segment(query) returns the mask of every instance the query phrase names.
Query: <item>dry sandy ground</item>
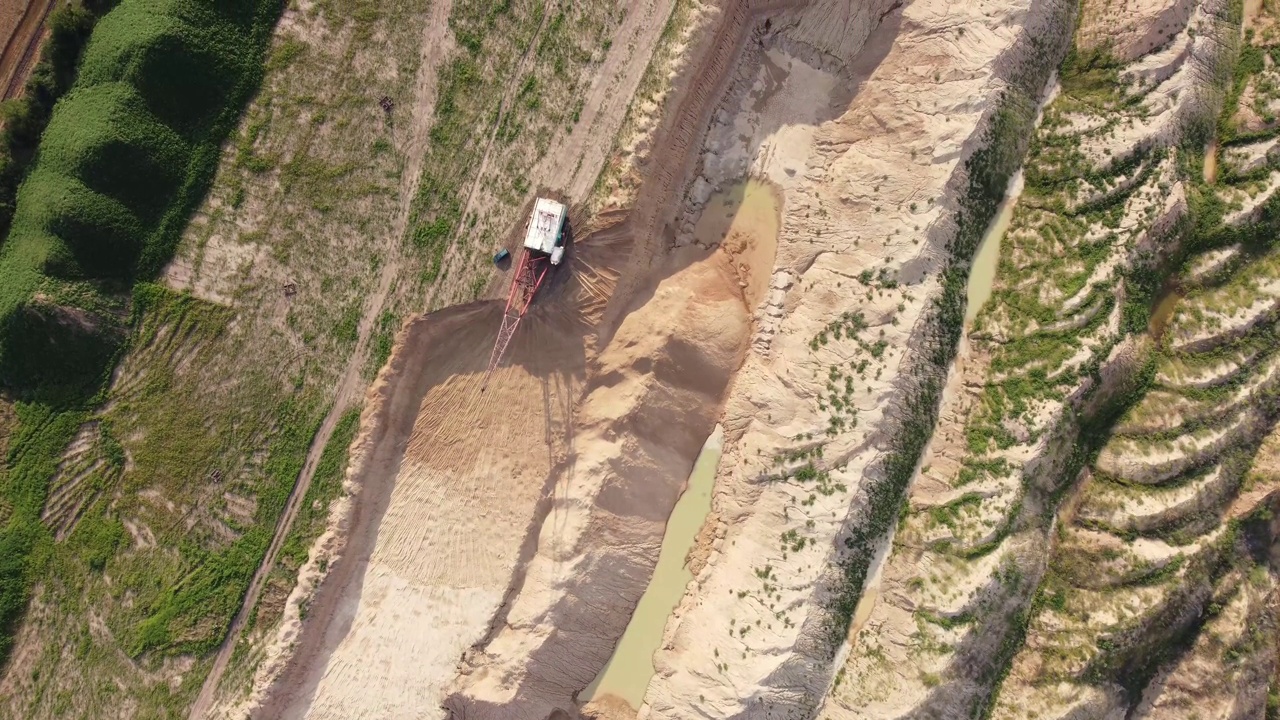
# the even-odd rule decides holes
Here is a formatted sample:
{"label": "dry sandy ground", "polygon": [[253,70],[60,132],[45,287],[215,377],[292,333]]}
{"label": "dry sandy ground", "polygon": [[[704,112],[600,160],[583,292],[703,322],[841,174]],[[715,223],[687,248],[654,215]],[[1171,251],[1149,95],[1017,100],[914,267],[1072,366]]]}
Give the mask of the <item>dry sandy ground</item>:
{"label": "dry sandy ground", "polygon": [[573,439],[569,418],[573,399],[579,395],[586,359],[583,331],[597,307],[597,292],[611,277],[590,268],[616,265],[617,246],[607,231],[578,241],[574,265],[544,289],[548,302],[532,309],[508,351],[508,360],[482,392],[484,374],[503,306],[493,301],[472,303],[418,318],[401,331],[391,360],[371,390],[347,488],[356,494],[335,512],[341,524],[333,535],[318,541],[325,557],[340,553],[321,590],[307,602],[308,619],[299,638],[295,622],[288,635],[295,660],[253,716],[267,718],[312,717],[420,717],[423,708],[439,706],[442,684],[450,678],[462,651],[480,637],[502,602],[513,572],[532,553],[527,527],[549,502],[547,479],[560,466]]}
{"label": "dry sandy ground", "polygon": [[[1115,57],[1122,62],[1131,62],[1166,44],[1184,28],[1198,4],[1195,0],[1144,0],[1121,2],[1113,0],[1084,0],[1080,13],[1086,24],[1077,37],[1081,45],[1088,47],[1107,45]],[[1090,22],[1090,19],[1105,19],[1105,22]]]}
{"label": "dry sandy ground", "polygon": [[382,513],[362,504],[347,551],[329,582],[309,613],[326,622],[304,632],[299,657],[329,660],[287,677],[297,683],[280,706],[268,704],[260,717],[300,717],[310,701],[309,717],[417,717],[421,709],[438,706],[440,684],[498,607],[517,559],[531,511],[539,499],[554,456],[563,452],[564,409],[582,375],[582,347],[573,348],[573,333],[557,333],[551,323],[532,323],[513,344],[511,365],[494,378],[487,394],[479,390],[501,307],[486,303],[444,311],[414,323],[405,332],[391,373],[375,391],[403,417],[416,417],[410,440],[397,428],[373,441],[359,492],[373,498],[384,491]]}

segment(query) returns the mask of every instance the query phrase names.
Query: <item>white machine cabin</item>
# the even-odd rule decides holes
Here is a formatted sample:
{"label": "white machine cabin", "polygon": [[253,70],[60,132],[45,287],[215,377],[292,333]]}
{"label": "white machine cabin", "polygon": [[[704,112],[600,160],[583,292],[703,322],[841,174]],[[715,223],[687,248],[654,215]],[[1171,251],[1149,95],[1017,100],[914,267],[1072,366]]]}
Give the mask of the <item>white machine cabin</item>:
{"label": "white machine cabin", "polygon": [[549,255],[551,264],[558,265],[563,258],[562,232],[567,212],[565,205],[550,199],[538,198],[535,203],[531,217],[526,228],[526,235],[523,244],[525,248]]}

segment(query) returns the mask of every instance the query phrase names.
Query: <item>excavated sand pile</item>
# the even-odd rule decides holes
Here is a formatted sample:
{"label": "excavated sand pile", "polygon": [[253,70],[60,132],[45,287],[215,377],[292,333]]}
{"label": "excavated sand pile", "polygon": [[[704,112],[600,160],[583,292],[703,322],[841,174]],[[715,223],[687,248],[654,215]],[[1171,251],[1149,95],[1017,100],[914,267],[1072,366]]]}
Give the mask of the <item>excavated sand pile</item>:
{"label": "excavated sand pile", "polygon": [[519,592],[496,636],[464,666],[459,693],[447,703],[456,717],[547,717],[556,709],[573,710],[573,693],[587,686],[608,659],[646,585],[656,560],[665,524],[705,436],[715,423],[726,382],[741,358],[749,333],[749,317],[738,289],[738,280],[725,254],[690,249],[671,257],[672,273],[643,295],[649,298],[629,314],[599,358],[576,416],[572,452],[554,479],[553,506],[541,526],[537,554],[526,569]]}
{"label": "excavated sand pile", "polygon": [[[366,712],[437,703],[438,683],[473,639],[475,627],[483,627],[497,609],[518,561],[529,517],[544,492],[544,480],[561,448],[569,408],[582,375],[582,350],[568,338],[546,337],[551,333],[525,333],[512,358],[527,358],[526,364],[511,365],[480,395],[476,384],[488,354],[484,349],[499,316],[491,311],[452,332],[416,368],[441,376],[424,398],[364,580],[357,616],[320,682],[311,717],[351,717],[355,710]],[[377,658],[379,672],[369,675],[370,658]],[[382,708],[368,703],[371,697],[384,698]]]}

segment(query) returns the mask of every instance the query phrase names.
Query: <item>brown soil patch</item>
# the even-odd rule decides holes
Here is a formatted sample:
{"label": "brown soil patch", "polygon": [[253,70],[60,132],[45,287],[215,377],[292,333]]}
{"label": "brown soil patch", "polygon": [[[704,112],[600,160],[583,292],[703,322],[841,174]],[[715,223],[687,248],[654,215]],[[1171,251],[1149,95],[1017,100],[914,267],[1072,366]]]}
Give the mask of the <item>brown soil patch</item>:
{"label": "brown soil patch", "polygon": [[0,51],[0,87],[4,88],[2,99],[8,100],[19,95],[39,55],[38,50],[45,36],[45,22],[56,4],[56,0],[0,0],[0,36],[4,42],[3,51]]}

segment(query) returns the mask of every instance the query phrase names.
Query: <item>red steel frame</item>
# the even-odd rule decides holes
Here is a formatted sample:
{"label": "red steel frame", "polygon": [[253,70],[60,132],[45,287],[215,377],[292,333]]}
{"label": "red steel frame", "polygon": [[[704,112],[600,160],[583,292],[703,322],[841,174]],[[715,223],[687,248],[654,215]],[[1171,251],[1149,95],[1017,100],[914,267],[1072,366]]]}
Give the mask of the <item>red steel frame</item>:
{"label": "red steel frame", "polygon": [[513,278],[501,326],[491,356],[482,387],[482,391],[487,385],[490,377],[500,364],[510,341],[550,268],[549,258],[540,254],[535,257],[526,247],[522,252],[518,268]]}

